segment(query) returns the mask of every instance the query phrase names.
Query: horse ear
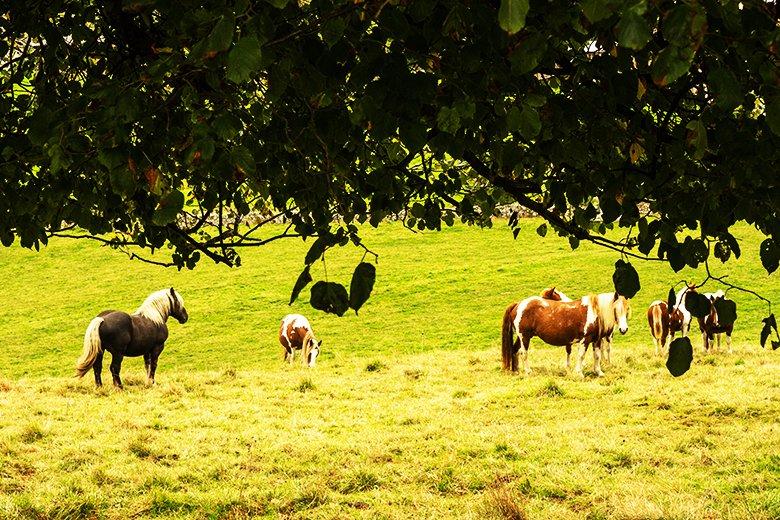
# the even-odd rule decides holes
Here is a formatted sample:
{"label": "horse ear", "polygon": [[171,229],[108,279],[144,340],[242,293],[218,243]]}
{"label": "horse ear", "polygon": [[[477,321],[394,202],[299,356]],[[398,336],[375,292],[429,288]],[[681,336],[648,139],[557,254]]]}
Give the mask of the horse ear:
{"label": "horse ear", "polygon": [[175,291],[173,287],[170,287],[170,293],[173,295],[175,295]]}
{"label": "horse ear", "polygon": [[619,295],[617,291],[616,290],[613,297],[613,301],[617,301],[619,299]]}
{"label": "horse ear", "polygon": [[323,340],[319,340],[318,342],[318,346],[321,348],[324,342]]}

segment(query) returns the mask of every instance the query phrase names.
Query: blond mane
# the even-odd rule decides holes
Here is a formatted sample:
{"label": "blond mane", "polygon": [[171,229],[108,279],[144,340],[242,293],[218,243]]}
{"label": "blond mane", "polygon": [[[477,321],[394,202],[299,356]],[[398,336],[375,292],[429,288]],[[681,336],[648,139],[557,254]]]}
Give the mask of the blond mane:
{"label": "blond mane", "polygon": [[[169,289],[163,289],[150,294],[133,314],[137,316],[142,316],[160,325],[164,324],[167,320],[171,312],[171,295]],[[175,296],[183,307],[183,300],[179,294],[175,292]]]}

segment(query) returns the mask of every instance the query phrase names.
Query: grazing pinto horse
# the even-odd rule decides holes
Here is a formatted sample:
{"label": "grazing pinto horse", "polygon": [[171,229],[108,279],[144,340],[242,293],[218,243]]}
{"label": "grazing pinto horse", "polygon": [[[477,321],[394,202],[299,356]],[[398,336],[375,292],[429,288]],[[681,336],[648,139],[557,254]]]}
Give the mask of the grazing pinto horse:
{"label": "grazing pinto horse", "polygon": [[[605,305],[602,299],[594,295],[586,296],[576,301],[567,302],[545,299],[538,296],[529,297],[516,304],[510,305],[505,311],[502,330],[502,353],[504,369],[518,370],[519,361],[518,357],[522,355],[526,374],[530,372],[527,355],[531,337],[538,336],[548,344],[567,347],[567,368],[570,368],[570,357],[571,347],[575,342],[580,345],[575,372],[582,377],[582,363],[589,344],[594,343],[595,370],[599,376],[603,375],[600,365],[600,348],[596,348],[602,336],[602,331],[613,328],[617,318],[621,332],[627,331],[627,299],[610,292],[612,299]],[[514,334],[518,336],[515,341]]]}
{"label": "grazing pinto horse", "polygon": [[685,303],[685,298],[689,292],[696,292],[694,285],[687,285],[676,294],[676,305],[674,306],[674,310],[679,312],[682,317],[681,320],[681,334],[684,338],[688,335],[690,328],[692,319],[692,315],[687,309]]}
{"label": "grazing pinto horse", "polygon": [[675,306],[670,314],[668,311],[668,305],[666,301],[656,300],[650,306],[647,312],[647,316],[651,334],[654,338],[655,350],[656,355],[663,354],[668,347],[668,340],[674,337],[675,333],[682,330],[683,320],[683,314],[680,309]]}
{"label": "grazing pinto horse", "polygon": [[285,358],[291,365],[293,362],[295,350],[301,350],[303,362],[309,367],[314,367],[323,342],[316,339],[308,320],[303,315],[297,314],[289,314],[283,318],[280,329],[279,336],[279,340],[284,349]]}
{"label": "grazing pinto horse", "polygon": [[110,367],[114,386],[121,389],[122,383],[119,375],[123,358],[143,355],[147,374],[147,384],[153,384],[159,356],[168,337],[167,320],[170,315],[183,324],[188,320],[188,314],[185,308],[183,299],[179,293],[172,288],[153,292],[132,315],[119,311],[104,311],[91,321],[85,333],[82,355],[76,362],[76,377],[82,377],[92,368],[94,372],[96,386],[101,386],[102,359],[105,349],[113,355]]}
{"label": "grazing pinto horse", "polygon": [[719,323],[717,312],[714,305],[715,302],[725,297],[725,294],[721,289],[714,293],[705,293],[704,295],[710,302],[710,310],[708,315],[703,318],[697,318],[702,335],[704,352],[709,353],[713,339],[717,338],[717,350],[720,350],[721,333],[726,333],[728,353],[732,354],[731,339],[731,335],[733,331],[733,324],[723,324]]}

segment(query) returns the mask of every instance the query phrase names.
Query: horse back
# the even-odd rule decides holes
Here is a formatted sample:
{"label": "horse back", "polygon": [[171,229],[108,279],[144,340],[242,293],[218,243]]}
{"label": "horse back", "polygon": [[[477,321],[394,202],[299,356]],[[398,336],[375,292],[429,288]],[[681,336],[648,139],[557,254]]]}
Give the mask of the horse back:
{"label": "horse back", "polygon": [[539,297],[534,297],[526,300],[517,306],[518,332],[526,335],[537,336],[548,344],[559,346],[568,345],[587,337],[593,340],[593,336],[598,336],[597,323],[589,324],[588,307],[578,301],[570,302],[564,302],[552,300],[545,300]]}

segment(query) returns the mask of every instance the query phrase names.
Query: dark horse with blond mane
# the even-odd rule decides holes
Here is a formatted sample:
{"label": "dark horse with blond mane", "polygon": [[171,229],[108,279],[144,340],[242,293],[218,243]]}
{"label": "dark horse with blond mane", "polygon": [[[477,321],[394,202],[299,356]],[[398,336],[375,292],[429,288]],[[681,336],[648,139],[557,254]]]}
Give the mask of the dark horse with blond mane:
{"label": "dark horse with blond mane", "polygon": [[102,312],[90,322],[85,334],[82,354],[76,363],[76,377],[82,377],[92,368],[94,372],[96,386],[101,386],[102,359],[105,349],[113,355],[110,367],[114,386],[121,389],[122,383],[119,374],[124,356],[143,356],[147,375],[147,384],[153,384],[159,356],[168,337],[167,318],[172,316],[183,324],[189,319],[182,296],[172,288],[151,293],[133,314],[111,310]]}
{"label": "dark horse with blond mane", "polygon": [[530,373],[527,357],[530,341],[535,335],[550,345],[567,347],[567,368],[571,368],[570,361],[571,346],[576,343],[580,345],[575,372],[582,377],[582,363],[588,346],[593,343],[594,349],[595,370],[598,376],[604,375],[600,365],[601,352],[600,343],[605,331],[613,329],[616,324],[621,333],[627,332],[628,328],[627,318],[629,310],[629,304],[626,298],[615,293],[604,293],[597,295],[589,295],[574,301],[565,301],[548,299],[538,296],[529,297],[518,303],[508,306],[504,315],[502,331],[502,353],[504,369],[517,371],[519,367],[519,356],[523,357],[525,373]]}

